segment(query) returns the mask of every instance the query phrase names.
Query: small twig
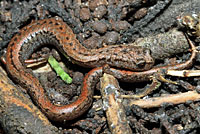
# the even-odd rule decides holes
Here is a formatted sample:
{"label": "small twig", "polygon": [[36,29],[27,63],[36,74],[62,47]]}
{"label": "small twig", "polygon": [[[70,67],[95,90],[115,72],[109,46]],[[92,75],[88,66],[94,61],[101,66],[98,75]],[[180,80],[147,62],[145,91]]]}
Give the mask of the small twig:
{"label": "small twig", "polygon": [[177,82],[165,79],[165,78],[161,72],[157,72],[159,73],[155,74],[156,78],[157,79],[163,82],[168,83],[174,84],[177,85],[178,83]]}
{"label": "small twig", "polygon": [[95,95],[92,97],[95,99],[101,99],[103,97]]}
{"label": "small twig", "polygon": [[189,77],[200,76],[200,70],[180,70],[182,71],[174,70],[167,70],[166,74],[169,75],[174,76],[185,77]]}
{"label": "small twig", "polygon": [[100,80],[101,88],[100,90],[103,97],[103,108],[105,109],[108,122],[109,127],[112,134],[131,134],[132,132],[132,131],[127,121],[126,116],[123,105],[121,104],[122,100],[118,91],[119,90],[119,86],[117,81],[113,76],[108,74],[104,74],[102,78]]}
{"label": "small twig", "polygon": [[47,59],[45,58],[39,58],[37,59],[31,59],[25,60],[25,63],[28,65],[25,67],[29,68],[34,67],[47,62]]}
{"label": "small twig", "polygon": [[147,99],[131,100],[126,100],[127,102],[126,103],[131,106],[132,105],[134,104],[139,106],[143,108],[147,108],[158,107],[162,105],[160,104],[166,103],[177,104],[184,103],[188,101],[199,101],[200,99],[200,94],[199,94],[195,91],[189,91],[184,93],[172,94],[168,95],[159,97],[155,97]]}

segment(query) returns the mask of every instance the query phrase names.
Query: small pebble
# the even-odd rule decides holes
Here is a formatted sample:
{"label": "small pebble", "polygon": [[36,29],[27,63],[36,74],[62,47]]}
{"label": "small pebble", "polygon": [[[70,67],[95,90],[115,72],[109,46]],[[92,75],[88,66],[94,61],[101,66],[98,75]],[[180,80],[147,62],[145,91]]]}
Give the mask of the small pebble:
{"label": "small pebble", "polygon": [[89,38],[82,43],[84,43],[86,48],[91,49],[96,49],[102,47],[103,42],[103,38],[102,38],[99,36],[93,35],[95,36],[93,36]]}
{"label": "small pebble", "polygon": [[8,21],[12,21],[12,15],[10,11],[2,11],[1,14],[1,18],[0,16],[1,21],[6,22]]}
{"label": "small pebble", "polygon": [[93,24],[93,29],[97,32],[101,34],[105,33],[107,30],[107,25],[103,22],[99,21],[95,21]]}
{"label": "small pebble", "polygon": [[73,83],[76,84],[82,84],[84,76],[81,72],[75,72],[73,75]]}
{"label": "small pebble", "polygon": [[112,26],[114,30],[118,32],[122,30],[127,30],[131,25],[126,21],[116,21],[118,22],[114,22]]}
{"label": "small pebble", "polygon": [[90,19],[91,14],[89,9],[87,8],[83,8],[81,9],[80,10],[80,18],[82,21],[86,21]]}
{"label": "small pebble", "polygon": [[46,47],[42,47],[44,48],[41,48],[42,53],[48,54],[49,52],[50,54],[50,48]]}
{"label": "small pebble", "polygon": [[107,9],[104,5],[100,5],[102,6],[98,6],[97,9],[96,7],[93,13],[93,16],[99,19],[100,19],[107,13]]}
{"label": "small pebble", "polygon": [[104,40],[104,42],[108,45],[112,45],[117,43],[115,42],[117,42],[119,38],[119,34],[117,32],[113,31],[111,32],[107,32],[104,37],[105,37]]}
{"label": "small pebble", "polygon": [[122,8],[120,19],[122,20],[126,18],[127,16],[128,11],[127,7],[123,7],[125,8]]}
{"label": "small pebble", "polygon": [[89,7],[92,11],[96,10],[94,9],[101,5],[107,5],[108,4],[107,0],[92,0],[90,1],[89,2]]}
{"label": "small pebble", "polygon": [[134,15],[135,20],[136,19],[140,19],[144,17],[147,13],[147,8],[143,8],[139,9]]}
{"label": "small pebble", "polygon": [[37,13],[39,17],[40,18],[44,19],[45,17],[46,16],[50,13],[48,11],[43,9],[41,5],[37,5],[36,7]]}
{"label": "small pebble", "polygon": [[56,49],[52,49],[52,54],[54,58],[58,61],[61,61],[61,57],[57,50]]}

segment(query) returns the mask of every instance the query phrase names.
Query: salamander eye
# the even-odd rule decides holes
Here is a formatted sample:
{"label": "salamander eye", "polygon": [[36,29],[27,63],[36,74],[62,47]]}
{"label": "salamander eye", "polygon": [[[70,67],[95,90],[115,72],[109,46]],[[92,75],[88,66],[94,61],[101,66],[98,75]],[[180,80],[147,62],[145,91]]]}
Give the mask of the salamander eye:
{"label": "salamander eye", "polygon": [[140,68],[141,69],[145,67],[146,62],[143,60],[139,60],[136,64],[138,68]]}

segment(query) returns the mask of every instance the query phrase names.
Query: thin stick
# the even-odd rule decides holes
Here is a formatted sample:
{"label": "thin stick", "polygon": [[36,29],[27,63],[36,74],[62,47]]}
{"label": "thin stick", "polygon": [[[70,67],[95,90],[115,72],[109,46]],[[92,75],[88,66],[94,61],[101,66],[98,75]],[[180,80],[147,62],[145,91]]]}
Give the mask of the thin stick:
{"label": "thin stick", "polygon": [[132,100],[128,100],[127,98],[126,102],[127,100],[126,104],[131,105],[133,105],[134,104],[139,106],[143,108],[147,108],[158,107],[162,105],[164,103],[178,104],[187,102],[188,101],[199,101],[200,99],[200,94],[199,94],[195,91],[187,91],[189,92],[174,94],[159,97],[155,97],[147,99]]}

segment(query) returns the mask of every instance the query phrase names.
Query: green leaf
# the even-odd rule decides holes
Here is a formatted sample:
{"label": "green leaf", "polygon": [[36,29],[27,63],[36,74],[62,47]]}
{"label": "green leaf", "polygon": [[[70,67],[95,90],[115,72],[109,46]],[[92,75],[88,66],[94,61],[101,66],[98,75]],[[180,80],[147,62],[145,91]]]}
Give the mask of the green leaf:
{"label": "green leaf", "polygon": [[68,84],[71,84],[72,83],[72,79],[61,67],[54,57],[50,55],[48,59],[48,61],[52,68],[56,71],[57,75],[59,75],[63,81],[64,81]]}

